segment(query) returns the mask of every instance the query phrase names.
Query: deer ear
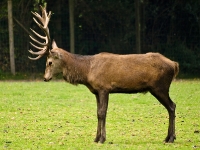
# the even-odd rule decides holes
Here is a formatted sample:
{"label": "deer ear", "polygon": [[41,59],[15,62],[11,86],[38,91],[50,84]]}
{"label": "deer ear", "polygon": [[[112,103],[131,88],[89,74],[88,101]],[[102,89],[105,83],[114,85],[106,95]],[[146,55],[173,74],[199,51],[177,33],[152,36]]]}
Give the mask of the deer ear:
{"label": "deer ear", "polygon": [[58,48],[56,43],[54,39],[52,42],[52,46],[53,50],[54,48]]}

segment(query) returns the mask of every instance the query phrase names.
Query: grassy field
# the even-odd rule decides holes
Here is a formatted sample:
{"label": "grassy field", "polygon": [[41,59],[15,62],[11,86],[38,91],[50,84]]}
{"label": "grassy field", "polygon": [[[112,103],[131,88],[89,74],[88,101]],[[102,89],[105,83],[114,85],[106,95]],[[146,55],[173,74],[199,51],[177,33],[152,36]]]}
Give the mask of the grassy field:
{"label": "grassy field", "polygon": [[177,80],[171,85],[170,92],[170,96],[177,105],[176,114],[176,134],[177,138],[173,144],[165,144],[163,141],[167,134],[168,122],[168,115],[165,109],[154,97],[149,94],[111,94],[109,104],[107,119],[107,141],[103,144],[97,144],[93,142],[96,132],[97,121],[96,116],[96,104],[95,97],[83,86],[73,86],[64,82],[47,82],[49,83],[35,81],[33,82],[5,82],[0,82],[0,149],[11,149],[15,150],[22,149],[42,149],[58,149],[69,150],[78,149],[91,150],[100,149],[119,150],[130,149],[147,150],[183,149],[187,150],[192,149],[200,149],[200,80]]}

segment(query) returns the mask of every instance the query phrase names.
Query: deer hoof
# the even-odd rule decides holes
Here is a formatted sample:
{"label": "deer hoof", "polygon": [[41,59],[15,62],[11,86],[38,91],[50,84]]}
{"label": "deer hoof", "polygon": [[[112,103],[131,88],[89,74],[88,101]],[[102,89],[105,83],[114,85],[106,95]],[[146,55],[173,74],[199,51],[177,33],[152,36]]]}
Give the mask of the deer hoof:
{"label": "deer hoof", "polygon": [[100,139],[100,143],[102,143],[102,144],[106,141],[105,137],[101,137]]}
{"label": "deer hoof", "polygon": [[175,136],[167,136],[165,140],[165,143],[173,143],[176,138]]}

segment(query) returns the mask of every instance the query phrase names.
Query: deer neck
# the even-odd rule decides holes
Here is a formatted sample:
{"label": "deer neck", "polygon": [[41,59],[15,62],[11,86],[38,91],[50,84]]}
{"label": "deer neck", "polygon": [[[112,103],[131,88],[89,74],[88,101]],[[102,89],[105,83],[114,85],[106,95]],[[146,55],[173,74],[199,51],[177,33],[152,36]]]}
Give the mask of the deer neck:
{"label": "deer neck", "polygon": [[67,58],[63,59],[65,60],[64,63],[65,66],[63,70],[63,76],[64,80],[70,83],[75,85],[80,84],[86,84],[87,82],[87,76],[89,71],[90,65],[90,60],[91,56],[84,56],[68,53],[68,54]]}

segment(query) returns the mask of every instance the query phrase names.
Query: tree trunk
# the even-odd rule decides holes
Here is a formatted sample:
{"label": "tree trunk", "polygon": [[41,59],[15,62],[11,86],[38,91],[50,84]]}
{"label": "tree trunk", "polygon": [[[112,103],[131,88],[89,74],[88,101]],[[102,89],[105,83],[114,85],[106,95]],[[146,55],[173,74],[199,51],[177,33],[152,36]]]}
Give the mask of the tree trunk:
{"label": "tree trunk", "polygon": [[8,0],[8,20],[9,36],[9,41],[10,57],[10,62],[11,72],[14,76],[15,74],[15,65],[14,50],[14,43],[13,28],[13,24],[12,9],[12,0]]}
{"label": "tree trunk", "polygon": [[140,0],[135,0],[135,17],[136,15],[135,22],[136,36],[136,53],[140,54],[141,52],[141,29],[140,14]]}
{"label": "tree trunk", "polygon": [[146,0],[142,0],[144,1],[141,1],[140,6],[141,11],[140,9],[141,13],[140,17],[141,23],[141,44],[140,42],[141,46],[141,53],[145,51],[146,53],[146,49],[145,36],[145,10]]}
{"label": "tree trunk", "polygon": [[71,53],[75,53],[75,43],[74,28],[74,0],[69,0],[69,15],[70,29],[70,51]]}

